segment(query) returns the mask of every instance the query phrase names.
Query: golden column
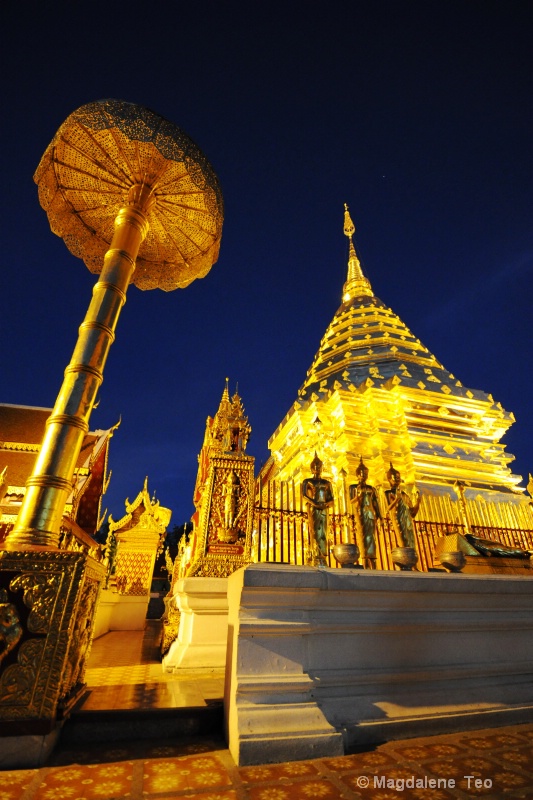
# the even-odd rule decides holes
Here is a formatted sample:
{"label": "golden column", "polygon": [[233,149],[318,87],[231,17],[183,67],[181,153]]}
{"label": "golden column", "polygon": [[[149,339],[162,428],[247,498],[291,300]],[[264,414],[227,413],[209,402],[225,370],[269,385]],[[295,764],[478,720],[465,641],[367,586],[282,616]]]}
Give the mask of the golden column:
{"label": "golden column", "polygon": [[4,549],[14,551],[58,548],[62,515],[72,487],[73,474],[99,388],[103,379],[103,371],[130,281],[142,289],[159,288],[170,290],[188,285],[193,279],[205,276],[218,257],[223,217],[222,196],[214,171],[198,148],[179,128],[149,110],[123,101],[109,100],[84,105],[67,118],[45,152],[33,179],[38,183],[40,203],[47,212],[52,231],[63,238],[71,252],[83,259],[91,271],[100,275],[52,413],[14,529],[7,538]]}

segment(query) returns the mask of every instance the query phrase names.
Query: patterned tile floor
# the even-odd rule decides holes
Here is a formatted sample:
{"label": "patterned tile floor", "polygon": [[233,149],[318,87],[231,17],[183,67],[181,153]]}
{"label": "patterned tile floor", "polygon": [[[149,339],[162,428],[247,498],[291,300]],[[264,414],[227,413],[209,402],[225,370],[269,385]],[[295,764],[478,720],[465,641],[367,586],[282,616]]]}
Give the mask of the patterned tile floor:
{"label": "patterned tile floor", "polygon": [[224,692],[224,670],[183,671],[179,674],[163,672],[159,652],[159,641],[162,627],[159,621],[149,620],[145,631],[112,632],[101,637],[93,643],[86,673],[86,681],[90,694],[83,704],[83,711],[95,711],[111,709],[122,710],[137,708],[175,708],[204,707],[211,701],[222,700]]}
{"label": "patterned tile floor", "polygon": [[[443,800],[477,798],[488,800],[519,798],[533,800],[533,724],[386,743],[368,751],[340,757],[253,767],[236,767],[223,740],[204,738],[188,741],[174,739],[77,745],[61,740],[46,768],[0,771],[0,800],[169,800],[174,797],[192,800],[359,800]],[[119,677],[125,690],[146,686],[171,687],[175,684],[192,687],[204,703],[209,695],[221,697],[221,676],[208,673],[190,674],[181,678],[165,675],[156,661],[157,626],[150,625],[145,634],[130,634],[101,639],[94,643],[87,676],[95,707],[105,709],[113,694],[120,695]],[[132,707],[135,697],[125,693],[118,707]],[[146,692],[153,706],[163,695]]]}
{"label": "patterned tile floor", "polygon": [[223,742],[207,739],[184,743],[174,741],[142,742],[74,748],[61,745],[48,766],[40,769],[0,772],[0,799],[5,800],[168,800],[175,797],[191,800],[342,800],[449,800],[453,798],[491,800],[507,798],[533,799],[533,724],[389,743],[366,752],[348,756],[252,767],[237,768]]}

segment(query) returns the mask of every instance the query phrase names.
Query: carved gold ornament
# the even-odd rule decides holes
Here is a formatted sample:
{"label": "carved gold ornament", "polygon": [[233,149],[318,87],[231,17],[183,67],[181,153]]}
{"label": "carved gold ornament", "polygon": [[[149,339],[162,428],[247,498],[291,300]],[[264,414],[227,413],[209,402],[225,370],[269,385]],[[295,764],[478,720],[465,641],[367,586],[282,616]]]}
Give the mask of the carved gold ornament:
{"label": "carved gold ornament", "polygon": [[64,551],[11,553],[4,551],[0,555],[0,620],[0,643],[3,637],[3,656],[0,672],[0,719],[3,725],[16,720],[46,720],[53,725],[59,702],[82,676],[85,655],[92,631],[92,618],[98,583],[84,575],[87,563],[87,555]]}
{"label": "carved gold ornament", "polygon": [[8,598],[6,590],[0,590],[0,664],[13,648],[14,649],[21,639],[23,632],[16,606],[14,604],[7,602]]}

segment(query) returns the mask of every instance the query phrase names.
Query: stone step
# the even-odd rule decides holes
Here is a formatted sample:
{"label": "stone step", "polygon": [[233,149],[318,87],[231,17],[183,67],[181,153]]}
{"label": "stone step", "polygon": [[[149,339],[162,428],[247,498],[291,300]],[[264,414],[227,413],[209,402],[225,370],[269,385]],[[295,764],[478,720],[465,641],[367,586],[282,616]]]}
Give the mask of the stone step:
{"label": "stone step", "polygon": [[221,736],[223,732],[223,701],[208,701],[205,706],[173,708],[147,708],[117,709],[85,711],[81,709],[74,711],[64,724],[61,735],[62,742],[77,743],[129,741],[146,739],[177,738],[205,736]]}

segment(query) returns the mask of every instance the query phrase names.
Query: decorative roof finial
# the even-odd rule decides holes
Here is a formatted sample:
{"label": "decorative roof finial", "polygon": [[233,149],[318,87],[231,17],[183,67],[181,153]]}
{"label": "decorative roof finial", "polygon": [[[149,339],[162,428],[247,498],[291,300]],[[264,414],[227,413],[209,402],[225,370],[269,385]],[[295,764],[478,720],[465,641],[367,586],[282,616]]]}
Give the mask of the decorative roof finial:
{"label": "decorative roof finial", "polygon": [[231,402],[229,394],[229,378],[225,377],[225,385],[222,394],[218,410],[214,417],[214,430],[218,429],[221,420],[226,418],[230,412],[231,406]]}
{"label": "decorative roof finial", "polygon": [[355,227],[350,215],[347,204],[345,202],[344,223],[344,233],[349,239],[349,247],[348,270],[347,279],[343,288],[343,301],[346,302],[355,296],[362,295],[373,296],[373,292],[369,281],[363,274],[359,260],[356,254],[352,238],[355,231]]}
{"label": "decorative roof finial", "polygon": [[237,391],[231,399],[229,395],[229,379],[227,378],[218,410],[211,421],[209,417],[204,445],[208,442],[209,446],[214,447],[226,453],[233,452],[244,452],[251,432],[251,427],[245,414],[243,403]]}
{"label": "decorative roof finial", "polygon": [[344,234],[350,238],[350,243],[352,243],[352,237],[355,232],[355,227],[349,213],[348,204],[344,203],[345,212],[344,215]]}

